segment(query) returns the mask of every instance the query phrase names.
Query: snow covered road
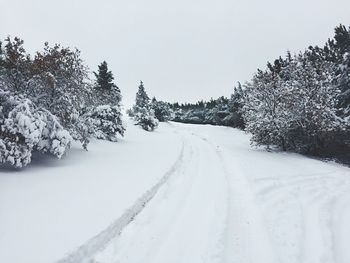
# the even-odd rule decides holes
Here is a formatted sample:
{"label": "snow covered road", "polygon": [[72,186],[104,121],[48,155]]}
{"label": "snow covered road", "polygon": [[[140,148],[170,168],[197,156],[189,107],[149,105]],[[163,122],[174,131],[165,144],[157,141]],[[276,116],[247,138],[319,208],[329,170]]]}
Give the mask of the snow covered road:
{"label": "snow covered road", "polygon": [[[12,174],[0,176],[0,202],[0,214],[6,220],[0,219],[0,258],[7,262],[22,263],[57,262],[134,263],[138,262],[195,263],[200,262],[279,263],[350,263],[350,169],[340,165],[318,161],[295,154],[281,153],[272,153],[250,147],[248,135],[231,128],[173,123],[162,125],[156,133],[144,133],[131,126],[130,133],[121,144],[103,145],[103,149],[93,145],[91,152],[98,149],[100,158],[105,150],[111,155],[105,162],[99,159],[98,164],[106,165],[105,172],[113,168],[113,151],[130,154],[118,156],[124,162],[117,162],[120,167],[120,175],[99,174],[99,179],[90,173],[96,163],[92,157],[87,168],[75,167],[68,184],[67,175],[55,174],[52,187],[44,177],[28,173],[29,179],[22,175]],[[27,221],[17,216],[18,210],[33,206],[36,214],[30,215]],[[51,204],[32,194],[29,185],[56,203],[55,209],[51,210]],[[36,207],[47,209],[48,213],[44,219]],[[84,194],[86,187],[95,191],[92,196]],[[15,199],[23,192],[28,196],[26,200]],[[61,234],[54,235],[52,228],[63,229]],[[72,167],[65,165],[60,171],[69,171]],[[143,165],[130,167],[132,160]],[[57,186],[67,191],[62,194],[57,190]],[[81,170],[85,172],[85,176],[74,174]],[[90,209],[84,208],[84,202],[89,202]],[[22,229],[26,226],[30,226],[27,232]],[[52,219],[60,213],[59,220]],[[82,200],[76,199],[83,194]],[[16,250],[24,252],[16,254]]]}
{"label": "snow covered road", "polygon": [[219,262],[224,243],[223,238],[225,231],[227,208],[227,182],[223,168],[214,148],[196,136],[183,133],[186,139],[184,158],[183,162],[169,180],[140,214],[122,233],[120,237],[116,238],[104,252],[94,258],[96,262],[192,262]]}
{"label": "snow covered road", "polygon": [[333,164],[329,164],[307,158],[294,154],[272,153],[250,148],[247,135],[233,129],[218,127],[174,124],[177,130],[186,138],[184,162],[140,214],[109,245],[95,256],[93,262],[103,263],[116,262],[192,262],[210,262],[271,263],[275,262],[296,263],[350,262],[349,253],[346,248],[349,241],[350,220],[350,172],[348,168]]}

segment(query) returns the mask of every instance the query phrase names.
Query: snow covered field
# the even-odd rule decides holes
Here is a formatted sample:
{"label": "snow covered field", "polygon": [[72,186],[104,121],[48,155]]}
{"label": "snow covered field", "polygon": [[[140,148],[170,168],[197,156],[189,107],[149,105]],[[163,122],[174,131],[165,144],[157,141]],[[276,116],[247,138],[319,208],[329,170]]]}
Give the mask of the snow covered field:
{"label": "snow covered field", "polygon": [[118,143],[111,143],[98,141],[91,143],[89,152],[84,152],[76,146],[63,161],[51,159],[37,160],[23,171],[0,170],[0,261],[17,263],[66,262],[97,262],[101,263],[120,262],[167,262],[208,262],[301,263],[350,262],[350,169],[336,164],[310,159],[296,154],[272,153],[249,147],[249,136],[238,130],[222,127],[170,123],[161,125],[155,132],[149,133],[129,124],[125,138]]}

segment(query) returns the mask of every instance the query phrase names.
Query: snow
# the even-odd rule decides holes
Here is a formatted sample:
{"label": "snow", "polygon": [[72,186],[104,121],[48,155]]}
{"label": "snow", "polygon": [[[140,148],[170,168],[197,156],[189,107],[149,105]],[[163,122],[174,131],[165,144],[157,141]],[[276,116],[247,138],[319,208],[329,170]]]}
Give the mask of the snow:
{"label": "snow", "polygon": [[55,262],[100,232],[126,211],[141,195],[158,182],[161,177],[166,173],[180,153],[182,145],[181,138],[168,124],[164,124],[161,130],[152,133],[146,132],[130,123],[125,138],[116,143],[101,141],[92,141],[88,152],[75,145],[68,154],[61,160],[39,156],[33,157],[33,163],[23,170],[9,169],[2,168],[0,173],[0,262],[27,262],[39,263]]}
{"label": "snow", "polygon": [[251,147],[248,135],[233,128],[172,123],[166,124],[162,123],[158,129],[151,133],[129,124],[127,128],[125,138],[117,143],[93,141],[86,152],[74,146],[70,153],[60,161],[36,156],[32,164],[22,171],[1,169],[0,181],[0,261],[17,263],[28,262],[94,262],[99,263],[122,262],[177,262],[196,262],[311,263],[350,263],[350,252],[348,248],[350,241],[350,169],[334,163],[327,163],[296,154],[266,151]]}

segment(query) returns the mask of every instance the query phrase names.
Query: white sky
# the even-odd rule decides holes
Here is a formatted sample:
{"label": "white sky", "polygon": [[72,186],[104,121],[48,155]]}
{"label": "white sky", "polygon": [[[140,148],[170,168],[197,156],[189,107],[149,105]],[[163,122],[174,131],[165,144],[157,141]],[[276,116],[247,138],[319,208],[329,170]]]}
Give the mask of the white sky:
{"label": "white sky", "polygon": [[1,13],[0,18],[0,39],[9,36],[18,36],[24,39],[26,49],[31,52],[42,48],[44,42],[61,43],[66,46],[77,47],[82,51],[82,57],[91,70],[95,70],[101,61],[106,60],[115,76],[116,83],[121,89],[124,99],[124,103],[127,107],[132,103],[140,80],[144,81],[146,89],[150,96],[169,101],[191,102],[203,99],[215,98],[222,95],[229,96],[236,82],[249,80],[257,68],[264,68],[268,60],[270,61],[290,50],[294,52],[305,49],[309,45],[322,45],[328,38],[333,36],[333,28],[340,23],[350,26],[350,0],[344,0],[210,0],[175,0],[171,1],[161,0],[100,0],[96,1],[86,0],[27,0],[18,1],[0,0]]}

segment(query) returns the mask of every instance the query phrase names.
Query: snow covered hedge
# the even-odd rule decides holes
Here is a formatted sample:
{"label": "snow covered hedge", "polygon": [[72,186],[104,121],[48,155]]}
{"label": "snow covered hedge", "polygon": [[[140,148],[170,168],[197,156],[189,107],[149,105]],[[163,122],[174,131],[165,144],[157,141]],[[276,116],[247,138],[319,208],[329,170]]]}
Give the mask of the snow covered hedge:
{"label": "snow covered hedge", "polygon": [[10,95],[10,93],[0,89],[0,163],[9,163],[14,166],[21,167],[30,164],[32,153],[35,150],[46,153],[47,151],[60,159],[70,147],[72,139],[68,131],[64,129],[53,115],[46,110],[36,108],[34,104],[30,100],[16,96]]}

